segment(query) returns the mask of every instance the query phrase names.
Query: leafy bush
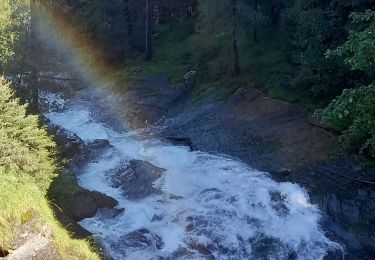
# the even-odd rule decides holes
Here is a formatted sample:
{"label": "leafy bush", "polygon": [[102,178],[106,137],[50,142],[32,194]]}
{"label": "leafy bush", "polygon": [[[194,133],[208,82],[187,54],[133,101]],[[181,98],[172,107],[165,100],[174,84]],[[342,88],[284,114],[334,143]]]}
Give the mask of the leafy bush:
{"label": "leafy bush", "polygon": [[[355,149],[362,153],[375,158],[375,82],[368,86],[352,89],[347,89],[343,91],[342,95],[332,101],[327,108],[317,111],[317,115],[326,123],[343,131],[341,139],[343,143],[346,147]],[[335,50],[331,50],[327,52],[327,56],[339,56],[344,57],[346,63],[351,66],[352,70],[361,71],[367,74],[371,80],[375,64],[375,11],[367,11],[363,13],[355,13],[351,14],[352,22],[359,29],[351,31],[346,42]]]}
{"label": "leafy bush", "polygon": [[358,89],[350,89],[344,90],[342,95],[332,101],[326,109],[316,111],[316,114],[323,122],[332,126],[339,130],[343,131],[341,138],[343,145],[347,148],[356,150],[363,154],[369,155],[375,158],[375,85],[369,85],[371,86],[362,87]]}

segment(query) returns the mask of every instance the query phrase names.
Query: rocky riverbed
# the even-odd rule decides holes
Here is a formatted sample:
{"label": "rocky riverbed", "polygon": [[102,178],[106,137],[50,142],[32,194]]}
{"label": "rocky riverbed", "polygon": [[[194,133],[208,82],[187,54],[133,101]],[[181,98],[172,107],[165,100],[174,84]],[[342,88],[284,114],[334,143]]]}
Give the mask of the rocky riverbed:
{"label": "rocky riverbed", "polygon": [[[192,102],[190,90],[183,88],[172,88],[164,77],[154,76],[134,80],[120,86],[121,92],[105,89],[82,89],[69,97],[62,108],[47,115],[50,124],[70,132],[68,141],[60,145],[65,157],[71,157],[71,171],[86,190],[72,195],[80,201],[89,201],[94,207],[87,209],[88,214],[77,216],[70,214],[69,218],[78,221],[88,216],[80,225],[101,237],[107,250],[117,259],[124,257],[185,257],[228,259],[253,256],[264,259],[276,254],[284,259],[319,259],[328,253],[327,259],[340,259],[342,255],[335,242],[340,243],[345,249],[347,259],[371,259],[374,255],[374,221],[375,211],[373,186],[365,183],[374,179],[374,171],[361,169],[357,161],[335,156],[337,145],[337,138],[334,134],[316,125],[298,106],[267,98],[259,91],[252,89],[241,89],[226,101],[219,101],[212,95],[207,94],[205,98],[197,102]],[[226,242],[212,225],[223,228],[234,240]],[[225,230],[234,220],[251,234],[241,234],[237,228]],[[87,194],[86,189],[104,192],[100,200],[108,201],[102,205],[96,198],[98,192]],[[323,218],[311,206],[310,202],[319,205]],[[311,201],[301,188],[290,183],[297,183],[308,190]],[[301,224],[300,228],[293,230],[288,221]],[[72,199],[65,208],[76,207]],[[266,173],[258,171],[253,168],[270,173],[275,182],[270,179]],[[307,215],[314,221],[309,224],[305,223]],[[287,239],[289,233],[294,242]],[[270,234],[270,229],[279,234]],[[106,207],[111,210],[97,210]],[[224,208],[217,206],[220,201]],[[221,181],[212,183],[216,179]]]}
{"label": "rocky riverbed", "polygon": [[[134,80],[126,85],[130,90],[120,95],[112,96],[109,91],[109,99],[115,109],[135,128],[148,128],[150,133],[175,144],[185,145],[191,148],[209,152],[227,154],[257,168],[271,173],[275,180],[297,183],[309,190],[312,202],[318,204],[324,215],[325,225],[333,237],[337,237],[346,244],[349,259],[371,259],[375,257],[375,186],[370,183],[375,181],[375,170],[371,168],[364,168],[357,160],[339,153],[338,137],[334,132],[321,126],[297,105],[269,98],[258,90],[252,89],[240,89],[226,100],[218,100],[208,93],[199,101],[192,101],[190,90],[183,88],[172,88],[167,79],[161,76],[154,76]],[[157,94],[148,96],[151,87]],[[124,106],[130,108],[129,111],[120,109]]]}

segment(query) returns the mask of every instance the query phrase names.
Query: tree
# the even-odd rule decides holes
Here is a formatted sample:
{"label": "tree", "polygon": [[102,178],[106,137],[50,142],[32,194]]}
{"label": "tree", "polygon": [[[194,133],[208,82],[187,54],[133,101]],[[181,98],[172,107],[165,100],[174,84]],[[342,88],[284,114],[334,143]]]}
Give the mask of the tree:
{"label": "tree", "polygon": [[153,10],[151,0],[145,0],[145,57],[146,61],[150,61],[152,58],[152,25],[153,21],[152,20],[153,18],[152,13],[153,15]]}
{"label": "tree", "polygon": [[238,22],[238,11],[237,0],[232,0],[232,31],[233,51],[233,72],[235,76],[238,76],[240,73],[240,65],[239,61],[238,44],[237,34]]}
{"label": "tree", "polygon": [[29,234],[39,234],[41,226],[48,227],[53,245],[59,255],[57,259],[100,259],[91,249],[86,241],[73,240],[68,233],[55,218],[46,195],[57,169],[54,158],[55,145],[45,128],[40,128],[38,116],[26,114],[26,105],[21,105],[11,89],[10,85],[4,78],[0,77],[0,193],[0,253],[13,249],[15,239],[19,239],[19,229],[27,224]]}
{"label": "tree", "polygon": [[32,179],[44,192],[47,190],[56,170],[53,157],[53,154],[55,146],[51,139],[44,128],[40,129],[37,116],[30,115],[26,116],[26,109],[27,105],[20,105],[19,100],[15,98],[10,86],[3,77],[0,77],[0,154],[1,161],[0,166],[4,167],[8,171],[16,172],[21,175],[32,177]]}
{"label": "tree", "polygon": [[1,1],[0,6],[0,72],[4,74],[12,72],[12,74],[19,64],[16,63],[22,58],[20,56],[24,53],[21,49],[21,45],[23,45],[19,43],[24,41],[28,30],[29,16],[29,12],[28,7],[24,4],[23,0],[16,0],[12,1]]}
{"label": "tree", "polygon": [[[317,111],[317,115],[324,122],[344,132],[341,138],[342,143],[347,147],[360,153],[375,158],[375,80],[369,85],[351,89],[345,89],[342,94],[331,102],[327,108]],[[350,16],[354,25],[357,25],[357,30],[351,31],[346,42],[334,50],[328,51],[326,56],[339,56],[344,57],[346,63],[351,66],[351,70],[359,70],[364,72],[373,76],[375,69],[375,11],[367,11],[363,13],[354,13]]]}
{"label": "tree", "polygon": [[290,45],[290,63],[296,67],[290,76],[289,88],[305,93],[306,98],[325,104],[340,93],[345,88],[350,86],[351,82],[345,78],[351,73],[347,66],[343,66],[342,59],[339,57],[326,58],[325,53],[327,49],[333,48],[337,47],[338,43],[345,39],[346,33],[344,28],[348,14],[339,6],[330,1],[322,1],[296,0],[292,5],[288,6],[285,13],[283,23],[283,29]]}
{"label": "tree", "polygon": [[38,112],[39,95],[38,82],[38,71],[36,63],[36,55],[35,57],[37,42],[37,15],[38,17],[37,11],[38,7],[37,6],[36,0],[31,0],[30,6],[31,14],[31,41],[30,46],[31,44],[30,52],[31,50],[31,55],[29,60],[29,64],[31,69],[31,73],[30,77],[29,86],[31,94],[29,98],[30,110],[35,113]]}

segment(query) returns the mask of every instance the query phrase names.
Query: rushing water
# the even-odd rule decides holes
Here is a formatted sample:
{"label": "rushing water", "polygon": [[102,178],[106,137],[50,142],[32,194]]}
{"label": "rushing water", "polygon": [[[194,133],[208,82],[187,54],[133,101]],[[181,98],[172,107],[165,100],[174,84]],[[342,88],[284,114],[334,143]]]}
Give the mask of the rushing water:
{"label": "rushing water", "polygon": [[[56,95],[49,95],[49,100],[58,104],[60,109],[46,115],[54,125],[58,125],[76,134],[87,144],[99,138],[108,140],[112,146],[104,151],[94,160],[86,165],[78,175],[81,186],[102,192],[117,199],[124,211],[118,215],[101,212],[96,217],[82,221],[82,226],[100,237],[104,245],[114,259],[207,259],[209,254],[216,259],[322,259],[329,251],[337,250],[340,246],[327,238],[319,225],[320,213],[316,206],[310,204],[307,192],[296,184],[275,182],[268,175],[231,158],[196,151],[192,152],[186,147],[174,146],[155,140],[140,140],[137,132],[120,131],[98,119],[95,113],[103,109],[93,102],[76,97],[64,102]],[[132,159],[143,160],[166,170],[162,177],[154,183],[154,187],[160,189],[163,193],[132,201],[126,199],[120,190],[112,187],[110,178],[120,166]],[[147,230],[144,240],[131,244],[125,235],[140,229]]]}

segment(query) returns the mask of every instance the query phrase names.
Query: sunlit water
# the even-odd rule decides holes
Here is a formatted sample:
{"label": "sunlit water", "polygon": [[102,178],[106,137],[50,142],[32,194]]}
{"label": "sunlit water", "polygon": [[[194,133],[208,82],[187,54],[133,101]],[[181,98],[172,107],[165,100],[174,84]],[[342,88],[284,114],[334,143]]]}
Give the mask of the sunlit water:
{"label": "sunlit water", "polygon": [[[307,192],[296,184],[275,182],[268,175],[231,158],[196,151],[191,153],[188,148],[169,145],[157,140],[140,140],[134,132],[125,132],[114,131],[112,127],[97,121],[92,108],[97,105],[77,98],[64,103],[58,95],[49,95],[46,100],[53,100],[62,108],[57,112],[52,112],[46,115],[52,123],[63,127],[76,134],[87,143],[97,139],[107,139],[113,147],[104,151],[93,161],[87,164],[79,175],[80,184],[86,188],[102,192],[115,198],[125,210],[117,216],[99,213],[96,217],[82,221],[82,226],[100,237],[105,247],[114,259],[206,259],[204,248],[209,249],[215,259],[321,259],[330,251],[341,247],[327,238],[319,225],[320,213],[316,206],[310,204]],[[154,186],[162,190],[162,194],[135,201],[126,200],[121,191],[111,186],[110,176],[119,166],[132,159],[144,160],[166,170],[162,178],[155,182]],[[162,247],[154,244],[133,248],[124,243],[124,235],[140,229],[149,229],[151,238],[158,235],[163,241]]]}

